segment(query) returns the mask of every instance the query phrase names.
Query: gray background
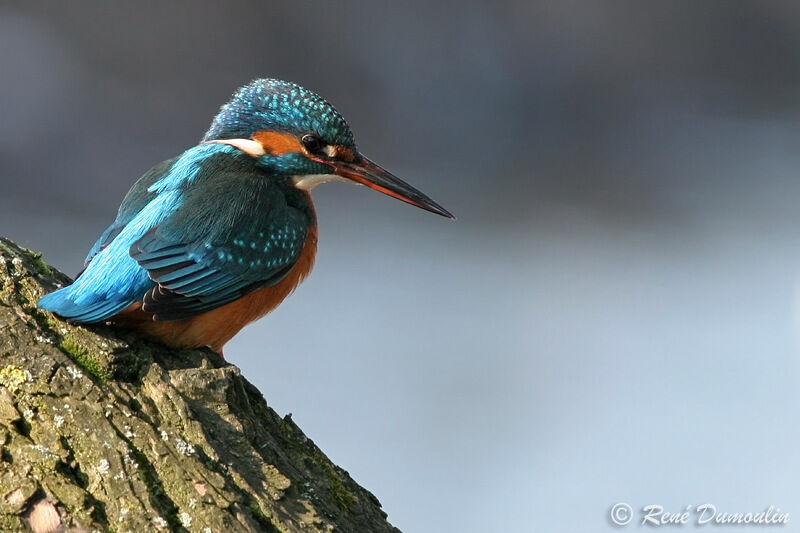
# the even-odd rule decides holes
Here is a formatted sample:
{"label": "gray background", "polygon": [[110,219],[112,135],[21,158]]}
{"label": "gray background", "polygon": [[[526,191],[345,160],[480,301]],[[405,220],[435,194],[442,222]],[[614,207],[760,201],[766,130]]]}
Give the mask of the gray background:
{"label": "gray background", "polygon": [[800,5],[796,2],[519,2],[490,3],[175,2],[163,3],[24,2],[0,4],[0,233],[45,253],[45,259],[73,275],[133,181],[148,167],[197,143],[216,110],[236,87],[256,77],[273,76],[300,82],[330,99],[349,120],[362,151],[431,195],[460,217],[454,224],[362,188],[328,185],[314,191],[321,226],[316,272],[278,311],[242,332],[225,351],[279,412],[288,413],[339,464],[380,498],[393,523],[407,532],[592,531],[612,529],[607,510],[617,501],[662,505],[673,511],[708,502],[728,512],[762,511],[771,504],[791,513],[787,532],[800,524],[798,349],[800,345]]}

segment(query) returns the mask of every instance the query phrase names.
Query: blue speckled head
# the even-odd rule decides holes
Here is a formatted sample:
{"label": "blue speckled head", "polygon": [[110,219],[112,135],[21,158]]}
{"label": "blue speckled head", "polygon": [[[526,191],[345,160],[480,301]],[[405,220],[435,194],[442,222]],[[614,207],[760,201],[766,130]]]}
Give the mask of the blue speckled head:
{"label": "blue speckled head", "polygon": [[204,137],[203,141],[239,138],[250,138],[256,131],[269,130],[292,133],[299,137],[308,132],[316,133],[326,144],[344,146],[355,150],[355,143],[349,127],[343,118],[332,105],[316,94],[296,84],[276,79],[257,79],[237,91],[229,102],[221,108]]}

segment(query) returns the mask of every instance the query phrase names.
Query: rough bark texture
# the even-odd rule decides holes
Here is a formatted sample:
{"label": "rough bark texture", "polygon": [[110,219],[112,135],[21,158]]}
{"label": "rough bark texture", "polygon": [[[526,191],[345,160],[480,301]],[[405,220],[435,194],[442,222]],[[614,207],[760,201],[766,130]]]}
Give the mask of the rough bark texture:
{"label": "rough bark texture", "polygon": [[70,324],[36,308],[37,298],[70,279],[43,263],[40,256],[0,238],[0,531],[159,531],[233,532],[238,531],[293,531],[394,532],[376,498],[354,482],[346,472],[334,465],[289,417],[281,418],[268,406],[259,391],[242,377],[237,369],[209,350],[175,351],[105,326],[89,328]]}

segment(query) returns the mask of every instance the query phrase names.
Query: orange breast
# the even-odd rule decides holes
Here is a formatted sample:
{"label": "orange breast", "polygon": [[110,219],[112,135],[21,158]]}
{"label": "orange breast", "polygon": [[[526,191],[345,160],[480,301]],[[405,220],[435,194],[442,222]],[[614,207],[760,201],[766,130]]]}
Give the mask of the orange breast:
{"label": "orange breast", "polygon": [[317,246],[317,229],[314,223],[310,228],[300,257],[291,270],[279,283],[256,290],[235,301],[205,313],[184,320],[168,322],[157,322],[152,320],[152,315],[142,311],[139,303],[133,305],[111,320],[121,326],[139,330],[169,346],[180,348],[190,348],[208,346],[220,353],[223,346],[245,326],[272,311],[304,280],[313,267]]}

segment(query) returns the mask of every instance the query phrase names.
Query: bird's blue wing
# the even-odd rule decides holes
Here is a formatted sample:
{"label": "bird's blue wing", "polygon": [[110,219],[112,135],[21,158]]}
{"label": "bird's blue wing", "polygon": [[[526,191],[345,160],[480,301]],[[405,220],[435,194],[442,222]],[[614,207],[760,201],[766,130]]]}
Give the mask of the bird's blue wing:
{"label": "bird's blue wing", "polygon": [[40,299],[39,306],[67,318],[83,322],[96,322],[106,320],[142,298],[155,284],[146,271],[128,254],[132,245],[180,209],[185,196],[195,183],[226,169],[240,169],[243,160],[253,159],[230,146],[221,144],[203,144],[188,150],[177,159],[164,162],[143,176],[127,195],[116,220],[90,251],[86,267],[73,283]]}
{"label": "bird's blue wing", "polygon": [[204,178],[203,184],[186,192],[181,207],[131,246],[130,254],[156,284],[143,297],[143,310],[154,314],[155,320],[180,320],[208,311],[235,300],[257,288],[277,283],[287,274],[299,257],[304,245],[310,220],[306,213],[288,204],[284,192],[268,179],[245,169],[232,169],[228,172],[215,172]]}
{"label": "bird's blue wing", "polygon": [[167,216],[179,204],[179,195],[173,191],[168,194],[159,195],[148,203],[130,222],[121,229],[111,241],[96,253],[86,267],[71,285],[47,295],[39,300],[38,305],[63,317],[83,322],[97,322],[102,321],[118,313],[139,299],[153,284],[145,272],[128,254],[129,245]]}

